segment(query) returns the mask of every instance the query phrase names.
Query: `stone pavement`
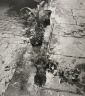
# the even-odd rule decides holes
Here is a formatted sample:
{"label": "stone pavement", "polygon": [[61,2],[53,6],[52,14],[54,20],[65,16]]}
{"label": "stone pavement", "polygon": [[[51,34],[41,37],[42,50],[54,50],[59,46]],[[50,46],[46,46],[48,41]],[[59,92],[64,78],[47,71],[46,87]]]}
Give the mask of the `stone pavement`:
{"label": "stone pavement", "polygon": [[[50,43],[50,58],[55,61],[59,62],[59,64],[58,68],[61,70],[69,70],[74,69],[76,65],[80,64],[85,63],[85,57],[84,50],[85,50],[84,46],[85,40],[84,42],[85,36],[85,13],[85,1],[83,0],[55,0],[56,7],[55,6],[53,10],[54,11],[55,9],[55,11],[53,14],[54,21],[51,22],[52,25],[54,22],[54,26],[52,35],[52,39]],[[0,94],[5,91],[14,73],[16,65],[16,58],[20,56],[23,52],[25,50],[30,50],[32,49],[29,43],[25,43],[25,41],[28,42],[30,41],[22,36],[22,35],[24,32],[22,25],[23,24],[18,23],[18,18],[10,17],[9,18],[5,12],[6,12],[8,7],[4,6],[6,7],[1,7],[0,10],[4,10],[2,11],[0,11],[0,51],[0,62],[1,64],[0,69],[1,67],[0,76],[0,82],[1,80],[0,87]],[[64,83],[60,84],[60,78],[57,76],[54,77],[54,75],[50,73],[46,72],[47,78],[46,85],[41,88],[37,88],[34,83],[30,81],[33,80],[33,77],[29,77],[32,78],[27,81],[31,82],[31,86],[29,83],[28,85],[31,87],[28,87],[28,91],[32,92],[31,93],[31,95],[29,94],[28,96],[85,96],[84,92],[83,95],[76,94],[77,89],[76,91],[77,86],[73,85],[73,86],[67,83]],[[25,58],[30,58],[30,56],[26,56]],[[30,49],[26,46],[30,46]],[[27,92],[26,96],[28,94]],[[9,95],[11,96],[13,94]],[[33,73],[35,73],[34,71]],[[33,93],[34,91],[34,95]]]}
{"label": "stone pavement", "polygon": [[[59,62],[59,64],[58,69],[60,70],[64,70],[62,71],[74,69],[76,68],[74,67],[80,64],[84,64],[85,66],[85,2],[84,0],[53,0],[50,5],[50,7],[52,6],[53,10],[52,8],[53,13],[52,20],[52,24],[54,25],[52,35],[52,39],[50,45],[50,58],[55,61]],[[59,81],[59,80],[57,76],[55,76],[53,80],[52,79],[53,77],[50,78],[50,76],[49,75],[48,80],[49,78],[51,79],[50,83],[51,83],[53,84],[50,84],[49,83],[49,88],[54,88],[70,90],[75,91],[76,87],[77,86],[72,86],[68,84],[59,84],[59,86],[57,82]],[[71,96],[69,95],[71,94],[67,95],[63,93],[64,95],[62,96]],[[53,83],[51,82],[54,82],[54,85]],[[74,96],[76,95],[71,95]],[[54,1],[54,3],[52,2]]]}
{"label": "stone pavement", "polygon": [[19,54],[22,54],[23,50],[22,50],[24,47],[24,50],[27,45],[28,44],[24,41],[27,41],[28,43],[29,40],[23,37],[22,34],[24,34],[24,30],[23,29],[22,24],[18,23],[18,18],[14,17],[9,17],[7,14],[8,7],[9,6],[5,5],[0,4],[0,95],[5,92],[6,89],[8,85],[10,80],[11,80],[13,75],[16,68],[16,60]]}
{"label": "stone pavement", "polygon": [[55,20],[53,32],[53,37],[54,37],[51,44],[52,45],[51,50],[52,48],[51,54],[56,56],[56,58],[54,59],[60,60],[60,61],[63,68],[65,63],[67,66],[65,67],[71,68],[75,68],[73,67],[77,64],[80,64],[85,62],[85,52],[84,54],[85,48],[85,8],[84,4],[85,6],[85,1],[83,0],[57,0],[57,1],[55,0],[57,8],[56,7]]}

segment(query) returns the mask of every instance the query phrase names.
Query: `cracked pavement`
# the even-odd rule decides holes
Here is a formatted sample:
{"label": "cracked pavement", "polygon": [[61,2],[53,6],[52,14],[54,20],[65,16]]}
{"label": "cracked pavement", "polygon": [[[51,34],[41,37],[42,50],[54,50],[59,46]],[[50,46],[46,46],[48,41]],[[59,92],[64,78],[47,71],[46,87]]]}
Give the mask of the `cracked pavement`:
{"label": "cracked pavement", "polygon": [[[61,70],[69,70],[74,69],[76,65],[83,64],[81,63],[85,64],[85,23],[85,1],[83,0],[54,0],[55,4],[57,5],[56,8],[56,12],[54,16],[55,22],[53,21],[54,22],[54,26],[52,34],[52,38],[50,44],[50,52],[49,50],[50,58],[53,60],[59,62],[59,64],[58,68]],[[29,47],[30,45],[31,44],[23,42],[25,41],[29,42],[29,39],[22,36],[25,31],[22,26],[22,24],[18,22],[18,18],[10,17],[8,17],[6,13],[8,8],[8,6],[0,6],[0,47],[0,64],[1,62],[0,70],[1,68],[0,75],[0,94],[5,91],[8,86],[10,80],[11,80],[15,70],[17,54],[18,53],[22,52],[22,48],[26,48],[28,44]],[[83,95],[76,94],[75,95],[77,86],[73,85],[73,86],[67,83],[60,84],[60,78],[57,76],[54,77],[52,74],[48,73],[47,74],[47,81],[44,87],[40,89],[35,86],[35,88],[33,88],[33,86],[35,85],[29,87],[28,89],[29,91],[31,90],[31,93],[36,89],[36,90],[35,94],[31,94],[33,96],[74,96],[85,96],[85,93],[81,94]],[[10,71],[4,71],[7,66],[10,66]],[[33,80],[33,77],[29,77]],[[37,94],[38,90],[40,92]],[[7,70],[9,70],[9,67],[8,68]],[[32,48],[28,49],[31,50],[31,49]],[[27,56],[30,57],[30,56],[31,55]],[[27,92],[26,96],[28,94]],[[18,50],[20,50],[21,48],[21,51]],[[30,82],[32,83],[31,80]],[[48,30],[47,28],[46,30]],[[33,89],[32,91],[32,87]],[[11,65],[12,64],[14,65]],[[34,72],[33,73],[34,75]],[[36,94],[38,95],[35,95]]]}

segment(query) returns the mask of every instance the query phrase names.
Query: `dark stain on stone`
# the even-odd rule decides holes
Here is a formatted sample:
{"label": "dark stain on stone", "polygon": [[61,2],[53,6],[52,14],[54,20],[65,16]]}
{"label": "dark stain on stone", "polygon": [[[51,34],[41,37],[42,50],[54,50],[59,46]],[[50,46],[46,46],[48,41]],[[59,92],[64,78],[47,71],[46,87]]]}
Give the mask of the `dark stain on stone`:
{"label": "dark stain on stone", "polygon": [[78,65],[75,67],[75,68],[81,71],[83,70],[85,73],[85,63],[83,63]]}
{"label": "dark stain on stone", "polygon": [[4,64],[4,61],[2,61],[2,64]]}
{"label": "dark stain on stone", "polygon": [[85,23],[82,23],[78,26],[85,27]]}
{"label": "dark stain on stone", "polygon": [[83,32],[84,30],[79,29],[78,32]]}
{"label": "dark stain on stone", "polygon": [[46,74],[47,73],[43,72],[43,75],[38,73],[35,75],[34,80],[35,84],[39,86],[40,87],[42,87],[42,85],[45,85],[46,79]]}
{"label": "dark stain on stone", "polygon": [[5,71],[9,71],[10,70],[10,66],[6,66],[5,69]]}

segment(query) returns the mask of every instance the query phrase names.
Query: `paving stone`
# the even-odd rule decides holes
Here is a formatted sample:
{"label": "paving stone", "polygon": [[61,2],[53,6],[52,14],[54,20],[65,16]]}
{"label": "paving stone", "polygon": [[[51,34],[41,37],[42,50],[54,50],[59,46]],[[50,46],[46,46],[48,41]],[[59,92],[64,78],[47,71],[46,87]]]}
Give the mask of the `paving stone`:
{"label": "paving stone", "polygon": [[80,8],[81,9],[85,9],[85,1],[83,0],[79,0]]}
{"label": "paving stone", "polygon": [[[84,15],[85,11],[84,9],[85,7],[84,5],[85,1],[83,0],[69,0],[71,1],[66,0],[62,1],[63,0],[58,0],[57,4],[59,4],[59,7],[61,11],[62,9],[62,13],[57,11],[55,15],[56,22],[54,23],[53,36],[54,40],[53,38],[51,42],[50,43],[50,50],[49,55],[50,53],[50,59],[56,61],[54,62],[59,62],[58,69],[63,70],[63,71],[68,70],[75,69],[75,65],[76,66],[85,62],[85,51],[84,53],[85,47],[84,48],[85,42],[84,41],[85,37],[83,36],[85,36],[84,32],[85,26],[85,21],[84,23],[85,19],[84,21],[85,13]],[[51,84],[53,88],[52,89],[57,85],[53,82],[55,81],[49,81],[53,84]],[[59,85],[60,88],[67,88],[67,85],[62,85],[63,87],[60,87],[61,85]],[[68,96],[69,96],[71,95],[69,94],[67,95],[67,91],[66,94],[64,92],[63,95]],[[68,14],[66,13],[66,9],[70,9],[69,10]],[[49,92],[49,93],[50,96],[52,95],[53,96],[54,91],[53,93]],[[72,89],[76,89],[76,88],[74,85]],[[67,89],[71,90],[71,86]],[[75,95],[76,94],[70,94],[73,96],[75,96]],[[42,95],[45,96],[48,94],[48,93],[46,94]],[[55,39],[56,43],[53,43]],[[54,77],[50,78],[50,80],[54,79],[52,78]],[[57,83],[57,80],[59,80],[59,79],[55,79]],[[67,14],[67,16],[65,15],[63,14]],[[58,95],[57,93],[56,91],[56,95]],[[63,96],[61,95],[60,95],[58,96]],[[51,89],[50,91],[52,91]],[[76,96],[77,96],[78,94],[76,95]],[[49,85],[50,87],[50,84]],[[56,88],[57,90],[57,87]]]}
{"label": "paving stone", "polygon": [[65,24],[76,24],[76,20],[72,17],[74,16],[61,16],[61,17],[56,14],[55,16],[55,20],[56,22],[62,24],[60,23]]}
{"label": "paving stone", "polygon": [[70,1],[66,0],[63,1],[61,0],[56,1],[59,2],[56,4],[58,4],[64,7],[64,8],[71,9],[76,9],[80,8],[80,2],[79,4],[78,0],[73,0],[75,1],[71,0],[68,0]]}
{"label": "paving stone", "polygon": [[[56,21],[54,24],[55,28],[53,31],[53,37],[51,42],[50,43],[51,47],[50,54],[50,58],[55,61],[59,62],[59,64],[58,68],[62,69],[60,70],[65,70],[67,67],[69,70],[74,68],[77,65],[85,62],[85,56],[84,52],[85,48],[85,39],[84,35],[85,23],[85,17],[84,19],[85,14],[84,10],[80,10],[85,8],[84,4],[85,2],[84,0],[58,0],[56,4],[57,7],[55,7],[60,9],[56,9],[55,20]],[[0,75],[0,79],[2,79],[2,83],[0,83],[0,93],[4,92],[6,90],[7,86],[3,85],[5,84],[5,80],[8,82],[12,77],[15,70],[12,72],[11,73],[12,69],[9,70],[11,71],[5,72],[4,70],[6,66],[11,65],[13,65],[10,67],[13,67],[15,63],[14,61],[17,59],[16,54],[19,53],[20,55],[23,51],[21,49],[20,53],[17,51],[21,46],[21,48],[25,48],[26,46],[27,45],[23,43],[23,40],[29,41],[29,40],[22,37],[23,32],[22,25],[17,22],[18,21],[14,19],[16,18],[9,18],[4,14],[7,10],[7,8],[1,7],[1,9],[0,10],[4,10],[0,12],[0,24],[2,24],[0,27],[1,27],[0,31],[2,32],[0,34],[1,38],[3,34],[3,37],[1,41],[0,39],[0,45],[2,46],[0,49],[0,54],[2,58],[1,58],[0,62],[4,61],[4,62],[0,67],[1,71],[0,71],[2,75]],[[48,82],[46,82],[46,84],[49,83],[49,85],[45,85],[46,89],[48,86],[48,89],[52,88],[51,90],[49,90],[45,89],[41,91],[41,95],[40,96],[78,96],[82,96],[80,95],[67,92],[62,92],[62,88],[63,89],[67,91],[69,90],[75,92],[76,92],[76,87],[74,86],[70,86],[69,84],[65,83],[60,85],[59,83],[59,79],[58,77],[54,77],[54,79],[52,74],[48,74],[47,76]],[[31,92],[32,96],[36,96],[36,93],[38,92],[38,88],[36,86],[32,85],[33,83],[33,75],[32,78],[30,73],[30,81],[31,83],[30,88],[28,85],[28,90]],[[24,57],[26,61],[28,57],[30,60],[30,56],[33,57],[27,53],[31,53],[33,49],[30,47],[30,49],[28,48],[31,52],[26,53],[24,56]],[[28,66],[28,62],[26,63],[27,67],[26,70],[30,71],[28,72],[33,72],[33,74],[35,70],[31,71],[31,68],[28,70],[30,64],[30,62]],[[54,88],[56,89],[60,88],[61,91],[59,92],[52,90]],[[47,40],[49,36],[47,34],[46,41]],[[80,33],[78,33],[82,31],[84,32]],[[11,33],[10,35],[6,33]],[[81,26],[79,25],[84,24]],[[30,45],[28,45],[29,48]],[[73,34],[71,33],[74,32]],[[6,19],[8,18],[8,20]],[[46,30],[48,31],[50,30]],[[49,33],[51,32],[47,32]],[[50,82],[49,80],[50,78]],[[1,88],[2,86],[2,90]],[[35,90],[36,92],[34,92]],[[56,0],[55,1],[56,3]],[[2,20],[3,19],[5,20]],[[40,93],[40,90],[39,91]]]}
{"label": "paving stone", "polygon": [[79,16],[83,18],[84,16],[85,18],[85,10],[84,9],[82,10],[83,9],[78,10],[80,9],[76,9],[74,10],[73,11],[73,16],[77,16],[78,17]]}
{"label": "paving stone", "polygon": [[13,38],[15,37],[11,34],[4,34],[3,33],[2,38]]}
{"label": "paving stone", "polygon": [[[0,82],[4,82],[2,83],[4,84],[0,83],[0,90],[1,88],[0,92],[0,96],[4,91],[5,93],[5,91],[8,86],[9,82],[9,80],[11,80],[13,75],[15,71],[15,67],[14,69],[12,69],[15,65],[16,60],[14,59],[16,59],[16,55],[19,54],[15,51],[18,50],[21,46],[21,48],[26,46],[23,45],[27,45],[23,43],[22,44],[23,40],[21,37],[21,33],[20,35],[22,28],[23,30],[22,25],[23,24],[19,24],[15,19],[15,18],[8,17],[5,13],[6,11],[7,13],[8,7],[4,6],[0,6],[0,11],[1,9],[0,14],[0,25],[1,23],[0,28],[0,40],[1,38],[0,43],[0,57],[1,55],[0,64],[0,70],[1,68],[0,73],[0,80],[3,80]],[[9,70],[5,70],[6,65],[7,66],[10,66],[11,63],[11,66]],[[7,84],[5,86],[5,82],[6,80]],[[16,35],[18,35],[18,39],[17,37]]]}
{"label": "paving stone", "polygon": [[85,63],[85,59],[84,58],[80,58],[69,56],[64,55],[60,54],[55,54],[57,55],[52,54],[50,58],[55,61],[59,62],[59,64],[58,69],[63,70],[68,69],[69,70],[74,69],[76,65],[82,64]]}
{"label": "paving stone", "polygon": [[77,19],[77,24],[79,25],[85,23],[85,17],[75,17],[76,21]]}
{"label": "paving stone", "polygon": [[48,89],[47,91],[47,89],[42,91],[41,92],[41,96],[81,96],[83,95],[74,94],[67,92],[57,92],[53,90],[53,91]]}
{"label": "paving stone", "polygon": [[[85,41],[84,43],[85,40],[81,38],[82,39],[79,39],[71,37],[61,37],[60,39],[60,43],[59,47],[60,45],[59,49],[60,48],[62,49],[60,50],[61,49],[58,50],[58,45],[57,44],[55,49],[54,47],[54,52],[57,52],[59,53],[59,50],[61,51],[60,52],[64,55],[70,56],[81,57],[85,57],[84,52],[83,54],[84,50],[84,45]],[[57,53],[55,53],[55,54],[56,54]]]}

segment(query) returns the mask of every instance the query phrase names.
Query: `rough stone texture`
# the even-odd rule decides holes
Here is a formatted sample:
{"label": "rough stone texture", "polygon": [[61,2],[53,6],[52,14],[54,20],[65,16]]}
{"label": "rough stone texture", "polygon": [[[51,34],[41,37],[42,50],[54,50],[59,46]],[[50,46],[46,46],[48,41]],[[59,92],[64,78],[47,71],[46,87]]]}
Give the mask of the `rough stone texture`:
{"label": "rough stone texture", "polygon": [[[64,60],[65,58],[68,58],[68,60],[65,60],[67,62],[64,63],[68,62],[69,59],[71,58],[75,59],[81,57],[81,59],[78,59],[82,62],[80,63],[84,63],[85,54],[84,52],[85,46],[84,48],[85,42],[84,43],[85,39],[85,36],[84,38],[85,31],[84,33],[85,28],[84,21],[85,21],[84,19],[85,11],[82,5],[82,10],[80,6],[82,2],[83,4],[85,3],[84,0],[80,1],[81,0],[63,0],[65,1],[59,0],[54,0],[54,2],[58,2],[55,4],[61,4],[56,6],[59,6],[60,9],[56,9],[55,15],[54,19],[55,18],[56,23],[54,23],[53,35],[53,39],[54,38],[56,39],[52,40],[51,44],[51,48],[52,50],[50,52],[51,54],[56,56],[56,60],[57,59],[57,55]],[[66,6],[67,8],[67,9],[65,8]],[[74,66],[76,65],[75,63]],[[77,5],[77,9],[76,7]],[[56,42],[58,43],[55,43]]]}
{"label": "rough stone texture", "polygon": [[[3,91],[4,93],[7,87],[8,87],[9,81],[12,77],[14,73],[16,65],[16,62],[22,54],[24,50],[28,51],[24,54],[24,61],[26,64],[25,68],[27,72],[28,74],[29,72],[29,77],[27,85],[27,90],[31,93],[29,94],[24,94],[24,96],[26,95],[35,96],[85,96],[85,94],[82,95],[76,94],[76,90],[77,86],[73,85],[73,86],[67,83],[64,83],[60,84],[60,78],[57,76],[55,76],[47,71],[46,72],[47,79],[46,82],[45,86],[44,86],[41,88],[37,87],[34,83],[34,76],[36,71],[35,69],[31,70],[33,67],[30,62],[31,57],[35,56],[37,54],[33,53],[32,52],[32,47],[26,42],[29,42],[29,39],[23,37],[22,35],[25,31],[22,27],[22,23],[21,25],[18,21],[18,17],[17,19],[13,17],[9,17],[4,13],[6,12],[8,7],[7,7],[0,6],[0,50],[0,70],[1,68],[0,75],[0,93],[1,95]],[[85,1],[83,0],[54,0],[56,5],[57,6],[52,9],[52,6],[50,6],[53,12],[51,16],[52,16],[51,21],[51,28],[52,26],[53,28],[52,37],[50,44],[50,49],[49,53],[50,55],[50,59],[51,59],[60,63],[59,64],[58,69],[65,70],[63,71],[67,70],[74,69],[75,66],[82,63],[85,63],[85,56],[84,52],[85,48],[85,19],[84,15],[85,17],[84,11],[85,13]],[[17,92],[16,90],[14,91],[13,87],[10,88],[13,88],[9,90],[7,94],[9,94],[10,90],[14,92],[10,94],[13,96],[14,96],[15,92]],[[48,39],[49,37],[46,33],[45,36],[45,41],[49,43]],[[46,30],[47,32],[48,34],[49,32],[49,25]],[[15,90],[16,89],[17,83],[14,86]],[[23,96],[23,94],[18,94],[18,96]],[[5,68],[7,66],[9,67],[6,69]],[[53,26],[53,22],[54,24],[54,28]],[[4,71],[7,70],[10,70],[8,71]],[[53,2],[52,0],[51,4]],[[11,84],[9,85],[10,87],[11,85]]]}
{"label": "rough stone texture", "polygon": [[[52,21],[52,24],[54,24],[53,28],[52,37],[50,45],[50,58],[55,61],[59,62],[59,64],[58,69],[63,70],[69,70],[74,69],[76,65],[80,64],[85,63],[85,41],[85,19],[84,21],[85,10],[83,4],[84,6],[85,2],[84,0],[54,0],[54,4],[56,7],[56,8],[54,7],[54,10],[52,8],[52,12],[53,11],[55,10],[55,12],[53,12],[54,15],[54,21]],[[68,84],[63,83],[63,84],[58,83],[59,81],[59,79],[56,75],[53,80],[53,75],[51,78],[50,76],[52,75],[48,75],[48,80],[51,80],[48,87],[48,85],[46,85],[46,87],[51,88],[58,89],[63,90],[61,89],[74,92],[76,92],[75,88],[76,89],[77,88],[76,86],[72,86]],[[63,93],[63,95],[58,95],[61,96],[70,96],[70,95],[70,94],[66,95],[68,94]],[[71,95],[72,96],[79,96],[78,95],[72,94]],[[62,94],[61,92],[58,94]],[[49,6],[51,7],[52,4]],[[51,2],[52,3],[53,3],[53,1]],[[48,95],[43,95],[46,96]],[[51,95],[54,96],[56,95]]]}
{"label": "rough stone texture", "polygon": [[24,42],[24,40],[28,42],[30,40],[28,40],[21,35],[24,33],[23,29],[22,24],[21,24],[17,22],[18,20],[18,18],[11,17],[7,16],[7,15],[8,6],[6,5],[0,5],[0,95],[5,92],[6,89],[8,85],[10,80],[11,80],[13,75],[16,68],[16,63],[18,55],[21,54],[24,49],[27,45],[28,44]]}

